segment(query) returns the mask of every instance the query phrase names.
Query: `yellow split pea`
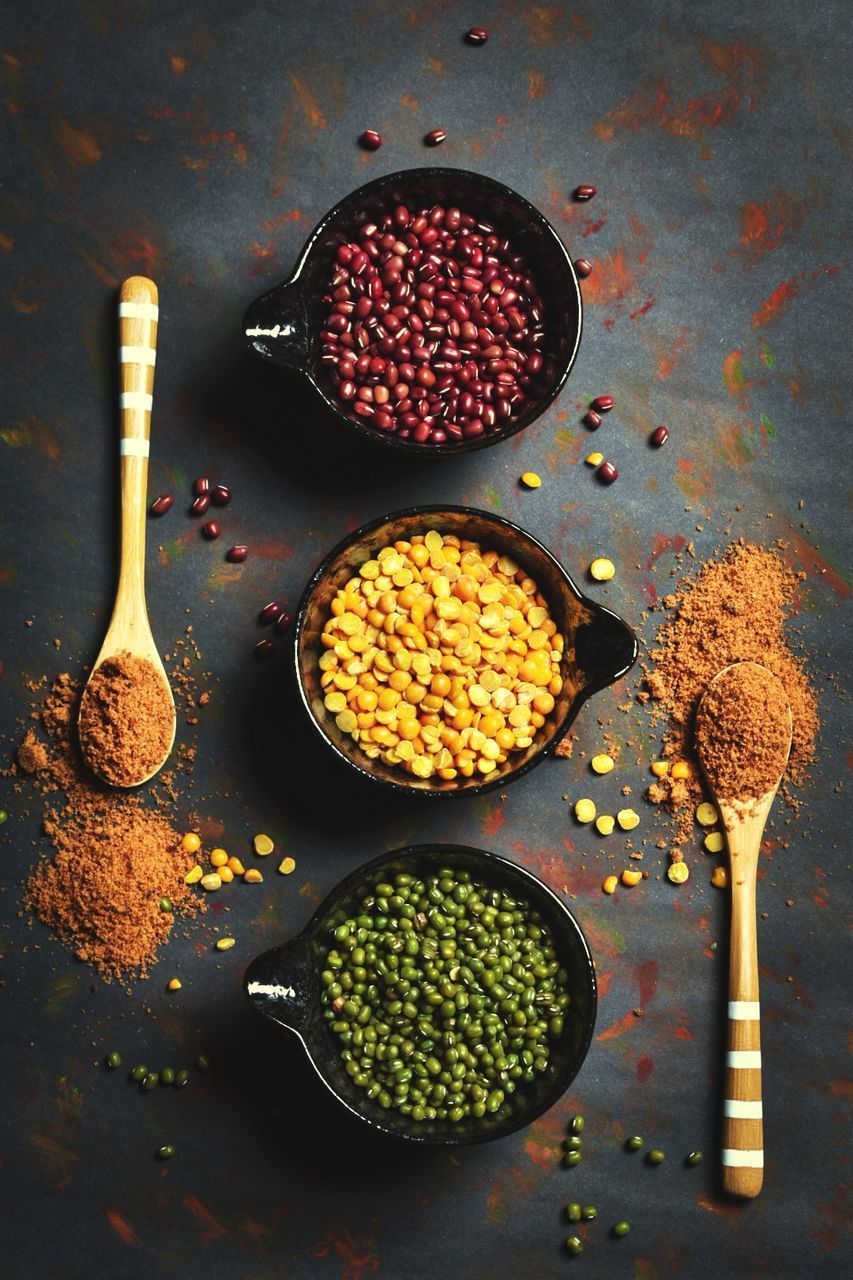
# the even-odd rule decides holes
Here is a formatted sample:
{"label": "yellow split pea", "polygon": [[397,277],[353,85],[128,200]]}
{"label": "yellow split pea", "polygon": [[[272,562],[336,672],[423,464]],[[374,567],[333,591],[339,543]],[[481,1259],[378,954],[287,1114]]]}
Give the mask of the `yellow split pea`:
{"label": "yellow split pea", "polygon": [[564,643],[537,585],[513,559],[472,542],[432,530],[382,548],[337,590],[321,635],[320,681],[325,707],[341,731],[351,737],[369,759],[379,759],[420,779],[451,780],[491,774],[506,764],[511,754],[529,749],[564,687],[560,672]]}

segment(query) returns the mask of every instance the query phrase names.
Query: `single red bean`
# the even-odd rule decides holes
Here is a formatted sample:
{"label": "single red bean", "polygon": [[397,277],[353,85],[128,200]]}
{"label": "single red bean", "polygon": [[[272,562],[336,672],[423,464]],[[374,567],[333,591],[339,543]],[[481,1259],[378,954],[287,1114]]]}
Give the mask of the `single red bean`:
{"label": "single red bean", "polygon": [[591,408],[598,413],[608,413],[614,406],[614,398],[608,395],[598,395],[592,402]]}
{"label": "single red bean", "polygon": [[230,503],[232,495],[230,490],[227,486],[220,484],[213,489],[211,495],[213,503],[218,506],[225,506]]}
{"label": "single red bean", "polygon": [[248,558],[248,546],[241,544],[232,546],[226,554],[226,559],[232,563],[242,563]]}
{"label": "single red bean", "polygon": [[466,33],[465,37],[468,43],[475,45],[482,45],[488,40],[488,30],[482,27],[472,27]]}
{"label": "single red bean", "polygon": [[266,659],[272,656],[275,651],[275,645],[273,641],[265,637],[255,645],[253,651],[254,656],[260,660]]}
{"label": "single red bean", "polygon": [[596,195],[597,187],[590,185],[579,185],[575,190],[573,194],[576,201],[583,202],[588,201]]}
{"label": "single red bean", "polygon": [[363,148],[372,151],[377,150],[382,144],[382,136],[377,130],[365,130],[360,137],[360,143]]}
{"label": "single red bean", "polygon": [[190,511],[193,516],[199,516],[204,514],[210,508],[211,500],[209,493],[203,493],[196,497],[191,505]]}
{"label": "single red bean", "polygon": [[163,494],[153,501],[150,510],[152,515],[158,517],[166,513],[172,506],[174,500],[172,494]]}
{"label": "single red bean", "polygon": [[586,426],[591,430],[596,430],[601,426],[602,420],[601,416],[596,412],[591,409],[585,415],[583,420]]}
{"label": "single red bean", "polygon": [[669,432],[666,426],[662,425],[657,427],[651,435],[650,442],[654,448],[659,448],[666,442],[669,437]]}
{"label": "single red bean", "polygon": [[210,482],[208,477],[198,477],[193,481],[192,491],[195,496],[201,496],[208,493],[210,489]]}
{"label": "single red bean", "polygon": [[275,601],[271,601],[259,612],[259,622],[264,625],[275,623],[284,612],[283,606]]}
{"label": "single red bean", "polygon": [[598,467],[596,473],[601,483],[609,485],[617,479],[618,475],[618,470],[610,461],[604,461]]}
{"label": "single red bean", "polygon": [[289,629],[292,624],[293,618],[291,612],[283,611],[276,621],[274,629],[277,634],[285,634]]}
{"label": "single red bean", "polygon": [[437,146],[441,144],[445,141],[447,136],[446,131],[440,128],[436,128],[428,132],[425,136],[424,141],[427,146]]}
{"label": "single red bean", "polygon": [[592,273],[593,267],[591,262],[584,258],[580,258],[574,261],[574,266],[577,276],[582,279],[586,278]]}
{"label": "single red bean", "polygon": [[215,520],[209,520],[203,525],[202,530],[205,536],[209,540],[214,540],[220,537],[221,529],[219,523]]}

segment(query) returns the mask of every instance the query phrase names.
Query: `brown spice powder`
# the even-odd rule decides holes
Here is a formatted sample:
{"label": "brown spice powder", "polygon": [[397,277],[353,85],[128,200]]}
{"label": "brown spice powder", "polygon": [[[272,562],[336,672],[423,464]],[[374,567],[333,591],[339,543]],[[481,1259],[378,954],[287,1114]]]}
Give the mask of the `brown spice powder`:
{"label": "brown spice powder", "polygon": [[673,858],[681,859],[680,847],[692,833],[692,809],[703,798],[702,779],[694,745],[694,718],[701,697],[719,671],[735,662],[753,661],[769,669],[778,679],[790,703],[794,731],[787,775],[793,784],[801,783],[812,757],[818,725],[817,703],[801,661],[791,650],[785,637],[785,621],[802,576],[788,569],[777,553],[742,541],[729,546],[720,558],[702,564],[694,581],[681,583],[676,593],[660,603],[673,614],[661,626],[650,654],[654,667],[645,667],[645,689],[639,700],[648,703],[656,720],[665,719],[664,756],[692,762],[690,778],[678,781],[667,776],[647,789],[647,798],[679,815]]}
{"label": "brown spice powder", "polygon": [[[94,965],[105,978],[147,974],[160,944],[165,941],[177,914],[191,915],[203,907],[183,880],[195,860],[181,848],[181,833],[175,829],[165,805],[153,808],[144,795],[115,791],[92,780],[84,766],[76,739],[76,715],[80,687],[66,674],[55,681],[42,707],[40,718],[50,743],[47,747],[29,729],[18,751],[17,769],[32,776],[37,788],[48,797],[64,791],[66,800],[48,800],[43,827],[54,848],[54,858],[41,861],[28,882],[24,903],[84,960]],[[175,911],[163,912],[158,904],[166,896]]]}
{"label": "brown spice powder", "polygon": [[168,755],[174,736],[175,712],[170,690],[158,669],[150,661],[125,652],[106,658],[96,669],[84,690],[80,713],[80,741],[86,761],[97,776],[117,786],[132,786],[151,776]]}
{"label": "brown spice powder", "polygon": [[710,784],[718,797],[744,802],[762,797],[774,787],[785,770],[789,751],[791,716],[788,700],[779,681],[765,670],[753,663],[739,663],[715,680],[702,699],[696,718],[696,746]]}

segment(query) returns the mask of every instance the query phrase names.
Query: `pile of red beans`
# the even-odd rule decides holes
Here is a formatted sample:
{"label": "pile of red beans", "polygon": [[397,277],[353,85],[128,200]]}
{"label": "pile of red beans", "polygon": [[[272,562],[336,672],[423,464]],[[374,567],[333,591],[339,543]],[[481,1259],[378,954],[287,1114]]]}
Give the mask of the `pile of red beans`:
{"label": "pile of red beans", "polygon": [[506,430],[530,403],[539,398],[556,370],[545,354],[545,316],[543,300],[524,257],[492,225],[454,207],[436,206],[413,213],[402,204],[376,222],[366,222],[353,240],[339,246],[325,302],[329,308],[322,329],[322,358],[338,396],[348,412],[373,429],[421,445],[453,445]]}

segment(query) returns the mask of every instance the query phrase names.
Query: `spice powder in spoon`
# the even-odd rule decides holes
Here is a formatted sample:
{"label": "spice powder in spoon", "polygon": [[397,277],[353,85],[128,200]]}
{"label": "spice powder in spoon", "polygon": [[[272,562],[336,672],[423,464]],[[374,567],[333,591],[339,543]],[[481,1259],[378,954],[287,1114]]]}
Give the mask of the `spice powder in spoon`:
{"label": "spice powder in spoon", "polygon": [[743,802],[760,799],[775,787],[786,768],[790,744],[790,707],[783,687],[771,673],[753,662],[735,664],[714,680],[703,697],[696,717],[696,745],[710,784],[718,798]]}
{"label": "spice powder in spoon", "polygon": [[175,713],[171,693],[162,675],[150,661],[127,652],[122,652],[105,659],[95,670],[85,689],[81,704],[79,724],[81,746],[87,763],[96,775],[116,786],[131,786],[148,777],[162,764],[169,752],[173,738]]}

